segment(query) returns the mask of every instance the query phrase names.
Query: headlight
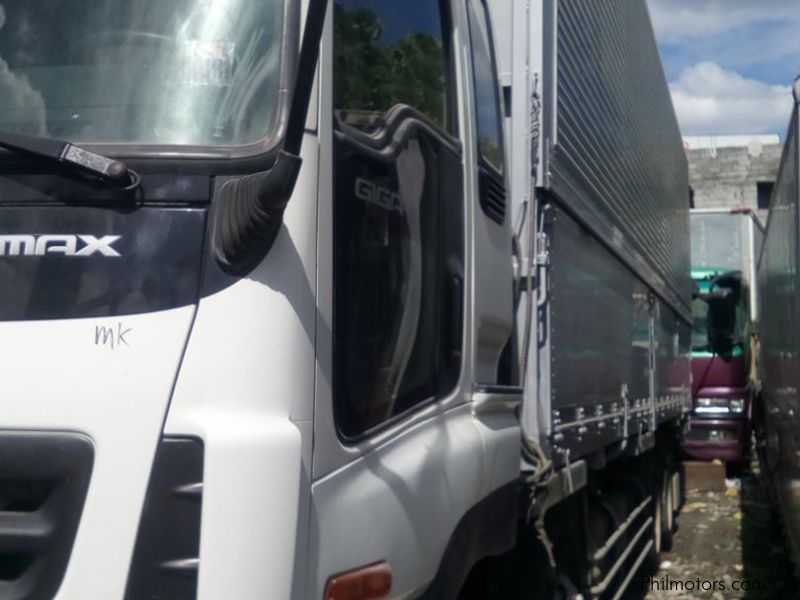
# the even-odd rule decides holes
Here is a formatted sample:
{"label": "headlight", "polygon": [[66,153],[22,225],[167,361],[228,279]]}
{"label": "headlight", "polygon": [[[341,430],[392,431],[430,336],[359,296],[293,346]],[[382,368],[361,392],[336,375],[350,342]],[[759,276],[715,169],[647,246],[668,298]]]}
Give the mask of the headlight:
{"label": "headlight", "polygon": [[745,407],[746,399],[738,398],[731,399],[717,398],[698,398],[696,404],[696,413],[701,414],[743,414]]}
{"label": "headlight", "polygon": [[699,414],[726,414],[730,412],[728,401],[724,399],[712,398],[698,398],[696,412]]}
{"label": "headlight", "polygon": [[744,412],[745,408],[745,399],[739,398],[729,400],[730,412],[740,414]]}

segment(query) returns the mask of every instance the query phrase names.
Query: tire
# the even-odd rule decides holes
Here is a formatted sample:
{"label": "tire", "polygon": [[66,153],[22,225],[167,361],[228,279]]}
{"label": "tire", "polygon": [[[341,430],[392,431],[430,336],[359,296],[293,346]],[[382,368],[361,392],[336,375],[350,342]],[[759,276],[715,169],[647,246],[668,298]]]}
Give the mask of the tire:
{"label": "tire", "polygon": [[575,600],[583,597],[578,590],[567,577],[562,575],[558,577],[555,588],[553,598],[556,600]]}
{"label": "tire", "polygon": [[665,517],[664,513],[665,509],[663,489],[659,489],[656,498],[654,516],[653,538],[654,536],[653,552],[655,555],[655,561],[660,560],[660,555],[663,549],[663,543],[664,523]]}
{"label": "tire", "polygon": [[745,468],[746,460],[738,460],[736,461],[730,461],[726,463],[726,478],[739,478],[744,474]]}
{"label": "tire", "polygon": [[653,545],[648,555],[645,565],[646,572],[656,573],[660,570],[661,552],[671,551],[673,544],[674,522],[674,505],[671,484],[671,473],[670,469],[665,469],[659,486],[654,495],[653,528],[652,533]]}
{"label": "tire", "polygon": [[661,512],[661,551],[670,551],[673,547],[675,527],[675,521],[674,516],[675,512],[674,499],[672,491],[672,470],[666,469],[663,476],[660,492],[661,503],[662,507]]}

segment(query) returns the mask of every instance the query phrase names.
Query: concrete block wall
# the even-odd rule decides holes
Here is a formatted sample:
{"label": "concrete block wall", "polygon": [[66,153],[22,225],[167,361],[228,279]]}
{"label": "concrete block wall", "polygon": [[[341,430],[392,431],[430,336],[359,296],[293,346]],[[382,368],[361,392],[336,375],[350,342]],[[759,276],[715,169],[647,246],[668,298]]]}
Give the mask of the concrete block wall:
{"label": "concrete block wall", "polygon": [[[758,182],[774,182],[777,177],[782,149],[781,144],[752,144],[748,147],[727,147],[712,149],[695,149],[687,150],[691,183],[695,196],[695,206],[699,208],[722,207],[748,207],[757,210]],[[762,222],[766,222],[767,211],[763,210],[758,212]]]}

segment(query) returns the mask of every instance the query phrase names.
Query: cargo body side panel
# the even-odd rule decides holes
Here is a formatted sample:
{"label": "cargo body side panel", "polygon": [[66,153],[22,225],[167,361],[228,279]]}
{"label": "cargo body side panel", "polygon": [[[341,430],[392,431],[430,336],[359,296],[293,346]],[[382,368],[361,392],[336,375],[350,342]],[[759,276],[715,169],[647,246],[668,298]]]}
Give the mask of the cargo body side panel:
{"label": "cargo body side panel", "polygon": [[739,270],[749,287],[749,312],[752,321],[758,321],[759,313],[759,298],[756,272],[764,236],[763,226],[755,215],[749,212],[733,212],[729,209],[698,209],[692,211],[690,220],[691,226],[691,260],[693,269],[701,268]]}
{"label": "cargo body side panel", "polygon": [[670,306],[656,299],[654,319],[654,385],[655,419],[656,425],[679,416],[684,412],[690,410],[691,405],[690,357],[691,329],[689,324],[682,320]]}
{"label": "cargo body side panel", "polygon": [[719,269],[744,270],[750,256],[748,245],[748,229],[747,220],[749,215],[734,213],[726,210],[719,212],[692,212],[691,221],[691,249],[692,267],[695,269],[703,267]]}
{"label": "cargo body side panel", "polygon": [[[651,429],[652,423],[647,410],[651,404],[650,381],[650,293],[637,277],[597,240],[563,211],[549,207],[546,230],[550,241],[550,271],[548,295],[547,349],[539,354],[550,362],[543,371],[551,374],[549,396],[540,399],[552,409],[552,439],[557,452],[570,448],[571,457],[581,456],[624,438],[630,433]],[[626,405],[630,405],[631,411],[626,420]]]}
{"label": "cargo body side panel", "polygon": [[799,398],[800,382],[800,283],[798,279],[798,194],[800,183],[798,157],[798,115],[795,109],[786,143],[780,171],[772,199],[764,246],[759,266],[759,282],[762,294],[761,346],[762,350],[763,409],[766,446],[765,454],[766,470],[774,486],[783,513],[787,531],[796,558],[800,557],[800,504],[797,493],[800,482],[800,471],[798,433],[800,422],[796,409]]}
{"label": "cargo body side panel", "polygon": [[544,111],[545,186],[555,193],[573,214],[608,245],[646,283],[679,313],[689,320],[688,168],[645,2],[616,3],[609,0],[551,0],[551,10],[545,12],[554,22],[544,28],[555,31],[555,38],[545,52],[546,56],[543,103],[551,108]]}

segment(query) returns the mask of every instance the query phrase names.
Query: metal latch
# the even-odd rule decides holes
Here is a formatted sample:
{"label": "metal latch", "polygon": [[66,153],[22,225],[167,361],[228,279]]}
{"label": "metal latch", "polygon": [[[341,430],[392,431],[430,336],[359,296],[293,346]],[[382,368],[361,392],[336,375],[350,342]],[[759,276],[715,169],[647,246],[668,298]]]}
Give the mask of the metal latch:
{"label": "metal latch", "polygon": [[538,232],[536,236],[536,247],[535,264],[538,266],[550,266],[549,243],[549,239],[547,234],[543,232]]}

